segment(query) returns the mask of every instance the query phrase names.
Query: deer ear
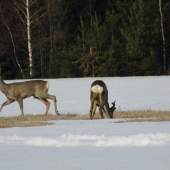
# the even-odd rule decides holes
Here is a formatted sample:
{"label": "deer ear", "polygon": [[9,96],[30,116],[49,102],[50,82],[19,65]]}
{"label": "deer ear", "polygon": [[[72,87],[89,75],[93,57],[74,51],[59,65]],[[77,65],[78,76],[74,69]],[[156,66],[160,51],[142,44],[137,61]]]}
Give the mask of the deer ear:
{"label": "deer ear", "polygon": [[114,106],[116,101],[116,100],[113,102],[112,103]]}

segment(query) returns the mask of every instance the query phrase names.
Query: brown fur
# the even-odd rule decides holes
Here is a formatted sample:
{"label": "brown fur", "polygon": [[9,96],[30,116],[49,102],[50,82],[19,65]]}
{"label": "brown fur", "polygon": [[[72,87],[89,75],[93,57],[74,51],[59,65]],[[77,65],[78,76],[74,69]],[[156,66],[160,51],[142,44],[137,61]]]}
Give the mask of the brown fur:
{"label": "brown fur", "polygon": [[98,85],[102,87],[103,87],[103,92],[101,93],[94,93],[90,88],[90,99],[91,103],[90,112],[90,119],[92,119],[94,117],[96,108],[97,106],[99,107],[99,111],[102,118],[104,118],[103,115],[103,111],[111,118],[113,117],[113,113],[116,108],[115,106],[115,102],[114,102],[112,107],[110,109],[108,102],[108,92],[106,84],[102,81],[101,80],[97,80],[92,83],[91,88],[96,85]]}
{"label": "brown fur", "polygon": [[59,114],[57,110],[56,97],[56,96],[48,94],[48,90],[47,85],[48,81],[37,80],[21,82],[19,83],[17,83],[5,84],[0,75],[0,90],[6,95],[7,99],[7,101],[2,104],[0,110],[1,111],[3,107],[14,102],[14,101],[18,101],[18,103],[19,103],[22,115],[24,116],[23,107],[23,99],[33,96],[43,102],[46,106],[46,110],[45,115],[47,115],[50,106],[50,102],[46,99],[52,99],[54,102],[55,110],[56,114],[60,115]]}

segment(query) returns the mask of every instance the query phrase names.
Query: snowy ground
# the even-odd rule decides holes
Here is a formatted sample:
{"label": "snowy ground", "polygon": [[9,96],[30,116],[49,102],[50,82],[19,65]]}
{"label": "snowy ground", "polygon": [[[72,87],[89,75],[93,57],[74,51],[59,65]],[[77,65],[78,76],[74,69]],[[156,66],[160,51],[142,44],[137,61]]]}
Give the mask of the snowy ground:
{"label": "snowy ground", "polygon": [[[114,169],[119,170],[161,170],[159,169],[170,170],[170,164],[169,158],[170,152],[170,122],[164,122],[120,123],[114,123],[115,119],[105,119],[103,120],[95,120],[55,121],[54,125],[41,127],[37,127],[0,129],[0,165],[1,169],[10,170],[82,170],[110,170]],[[107,85],[109,93],[109,103],[116,101],[116,106],[118,110],[131,110],[142,109],[165,110],[170,110],[170,103],[169,99],[170,87],[169,89],[170,79],[169,75],[160,77],[153,77],[101,78],[58,79],[49,80],[50,84],[49,94],[56,95],[59,114],[66,113],[88,113],[90,106],[90,86],[93,81],[97,79],[103,80]],[[32,97],[24,100],[24,110],[25,114],[37,114],[45,112],[45,105]],[[0,114],[0,116],[7,116],[20,115],[19,104],[17,102],[4,107]],[[0,91],[0,105],[7,99]],[[55,114],[54,110],[54,106],[51,100],[51,105],[49,113]],[[4,81],[7,83],[11,83],[15,81]]]}

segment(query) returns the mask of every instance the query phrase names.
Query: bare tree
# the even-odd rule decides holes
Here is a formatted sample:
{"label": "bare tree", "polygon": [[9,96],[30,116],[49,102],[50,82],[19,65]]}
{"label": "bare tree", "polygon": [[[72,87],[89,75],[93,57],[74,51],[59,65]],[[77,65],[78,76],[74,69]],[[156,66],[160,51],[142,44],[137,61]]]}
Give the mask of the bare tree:
{"label": "bare tree", "polygon": [[62,4],[62,0],[46,0],[45,2],[47,10],[48,19],[49,23],[49,27],[50,35],[49,34],[50,40],[50,56],[49,69],[49,73],[51,73],[51,69],[52,65],[53,55],[56,44],[56,42],[57,40],[62,38],[63,36],[63,31],[62,33],[60,26],[61,28],[61,22],[65,13],[65,11],[62,11],[61,8]]}
{"label": "bare tree", "polygon": [[15,46],[12,33],[9,27],[5,21],[5,19],[4,19],[1,7],[0,8],[1,16],[4,24],[8,30],[11,38],[11,40],[13,47],[14,54],[16,61],[17,64],[22,74],[23,78],[25,78],[25,76],[20,64],[17,57],[16,53]]}
{"label": "bare tree", "polygon": [[164,31],[163,24],[163,20],[162,7],[161,8],[162,5],[161,0],[159,0],[159,8],[161,20],[161,27],[162,33],[163,47],[163,53],[164,67],[164,75],[166,71],[166,57],[165,50],[166,52],[165,44],[165,40]]}
{"label": "bare tree", "polygon": [[[13,6],[16,10],[23,23],[26,27],[27,34],[28,46],[29,62],[30,71],[29,73],[30,77],[33,77],[33,59],[32,52],[31,35],[31,25],[40,18],[44,15],[45,14],[43,14],[38,17],[36,17],[36,14],[42,10],[42,8],[35,8],[34,12],[30,15],[30,9],[34,4],[36,5],[37,0],[22,0],[21,3],[20,3],[15,0],[13,2],[14,6]],[[22,15],[20,13],[21,11]]]}

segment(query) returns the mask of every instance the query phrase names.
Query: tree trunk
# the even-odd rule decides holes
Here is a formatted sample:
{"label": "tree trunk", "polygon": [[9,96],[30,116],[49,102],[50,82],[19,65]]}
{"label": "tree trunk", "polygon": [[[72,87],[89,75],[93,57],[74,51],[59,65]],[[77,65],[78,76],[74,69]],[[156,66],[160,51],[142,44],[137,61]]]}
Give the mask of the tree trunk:
{"label": "tree trunk", "polygon": [[90,23],[92,29],[92,9],[91,0],[89,0],[89,5],[90,17]]}
{"label": "tree trunk", "polygon": [[164,75],[166,72],[166,59],[165,50],[166,52],[165,47],[165,40],[164,33],[163,22],[163,18],[161,6],[161,0],[159,0],[159,8],[161,20],[161,27],[162,33],[163,47],[163,54],[164,68]]}
{"label": "tree trunk", "polygon": [[[49,68],[49,72],[51,78],[51,69],[53,56],[53,47],[52,34],[52,27],[50,24],[50,57]],[[50,21],[50,23],[51,23],[51,22]]]}
{"label": "tree trunk", "polygon": [[81,29],[82,34],[83,46],[83,50],[84,48],[84,30],[83,23],[81,15],[80,17]]}
{"label": "tree trunk", "polygon": [[[2,19],[5,25],[9,31],[12,43],[13,47],[14,54],[16,61],[17,64],[21,72],[24,79],[25,79],[25,76],[18,60],[18,59],[16,55],[15,45],[13,40],[13,36],[10,29],[6,23],[3,16],[2,11],[1,12]],[[1,7],[0,9],[1,11]]]}
{"label": "tree trunk", "polygon": [[51,3],[49,0],[48,7],[48,14],[50,26],[50,54],[49,69],[49,74],[50,76],[52,63],[53,53],[53,42],[52,38],[53,32],[53,25],[50,11],[50,4],[51,6],[50,2]]}
{"label": "tree trunk", "polygon": [[32,57],[32,53],[31,40],[30,25],[30,21],[29,6],[29,0],[26,0],[26,7],[27,21],[27,31],[28,45],[29,60],[30,74],[30,78],[34,77],[33,76],[33,67],[32,69],[33,66],[32,61],[33,63]]}

